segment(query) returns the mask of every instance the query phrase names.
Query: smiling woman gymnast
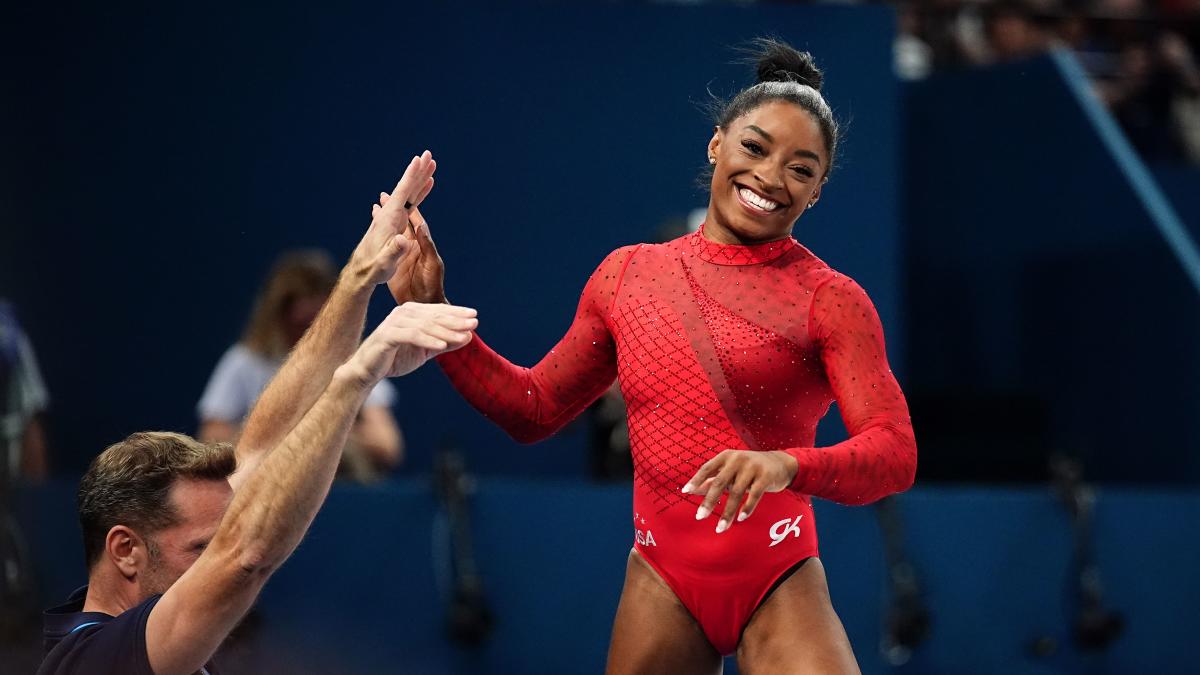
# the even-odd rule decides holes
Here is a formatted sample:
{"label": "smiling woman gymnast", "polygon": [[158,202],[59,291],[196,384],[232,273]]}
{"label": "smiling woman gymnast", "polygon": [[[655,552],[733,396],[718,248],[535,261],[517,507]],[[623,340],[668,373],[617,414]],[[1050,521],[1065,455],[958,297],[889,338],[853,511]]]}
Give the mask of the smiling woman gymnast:
{"label": "smiling woman gymnast", "polygon": [[[853,673],[859,670],[845,632],[832,606],[819,553],[810,497],[862,505],[908,488],[915,478],[916,447],[905,399],[887,363],[881,324],[868,295],[852,279],[830,268],[791,236],[797,219],[818,202],[836,155],[839,128],[820,90],[823,78],[810,56],[775,40],[756,40],[758,81],[721,106],[707,152],[712,171],[707,219],[699,231],[663,244],[626,246],[611,253],[587,281],[574,321],[564,338],[533,368],[517,367],[477,340],[437,359],[454,386],[470,403],[522,443],[550,436],[587,407],[618,377],[627,408],[633,460],[635,538],[609,649],[607,673],[720,673],[723,655],[736,652],[742,673]],[[415,212],[408,235],[420,243],[421,256],[410,256],[390,284],[397,301],[444,302],[443,267],[424,220]],[[832,447],[814,447],[817,424],[835,399],[850,436]]]}

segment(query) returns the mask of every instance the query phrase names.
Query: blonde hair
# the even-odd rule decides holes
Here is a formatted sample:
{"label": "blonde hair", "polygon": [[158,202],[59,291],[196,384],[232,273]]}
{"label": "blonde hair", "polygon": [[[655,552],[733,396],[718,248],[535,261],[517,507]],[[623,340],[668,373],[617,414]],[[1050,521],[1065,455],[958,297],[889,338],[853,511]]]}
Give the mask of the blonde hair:
{"label": "blonde hair", "polygon": [[275,262],[264,285],[260,289],[241,340],[242,344],[267,358],[280,359],[286,355],[291,346],[285,331],[284,319],[294,303],[302,298],[328,295],[336,283],[337,275],[334,264],[328,254],[318,249],[308,249],[284,252]]}

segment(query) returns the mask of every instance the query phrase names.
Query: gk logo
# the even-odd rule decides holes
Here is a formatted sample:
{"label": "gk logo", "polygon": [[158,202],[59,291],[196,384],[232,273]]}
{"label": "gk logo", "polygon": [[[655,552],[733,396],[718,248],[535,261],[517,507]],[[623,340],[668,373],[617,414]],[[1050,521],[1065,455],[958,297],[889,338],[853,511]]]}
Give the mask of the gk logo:
{"label": "gk logo", "polygon": [[798,538],[802,534],[798,526],[804,514],[801,514],[793,519],[786,518],[774,524],[770,530],[770,535],[772,542],[768,547],[773,547],[781,543],[792,533]]}

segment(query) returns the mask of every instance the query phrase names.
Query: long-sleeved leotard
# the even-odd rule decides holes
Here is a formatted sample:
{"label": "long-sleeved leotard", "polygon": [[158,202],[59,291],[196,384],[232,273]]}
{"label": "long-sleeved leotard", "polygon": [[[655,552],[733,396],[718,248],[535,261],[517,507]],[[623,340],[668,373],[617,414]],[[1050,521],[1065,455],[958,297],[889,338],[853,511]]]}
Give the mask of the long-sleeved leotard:
{"label": "long-sleeved leotard", "polygon": [[[564,338],[533,368],[516,367],[478,340],[437,359],[463,397],[522,443],[549,436],[586,408],[618,377],[626,401],[634,469],[635,547],[674,590],[721,653],[732,653],[750,615],[777,579],[799,561],[818,553],[809,495],[847,504],[864,504],[910,487],[915,474],[916,448],[905,400],[888,366],[880,322],[870,299],[854,281],[832,270],[792,238],[754,246],[719,245],[695,233],[664,244],[624,247],[607,256],[586,284],[574,321]],[[783,450],[797,459],[799,468],[789,491],[765,495],[751,517],[718,536],[711,521],[695,521],[694,513],[702,498],[679,491],[703,463],[725,449]],[[831,447],[813,447],[817,423],[836,399],[850,438]]]}

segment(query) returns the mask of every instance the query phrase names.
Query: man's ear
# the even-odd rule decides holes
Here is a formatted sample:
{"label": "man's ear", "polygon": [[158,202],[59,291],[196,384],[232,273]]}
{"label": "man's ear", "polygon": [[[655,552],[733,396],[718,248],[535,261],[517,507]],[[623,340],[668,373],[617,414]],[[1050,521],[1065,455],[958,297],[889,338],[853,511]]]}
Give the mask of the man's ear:
{"label": "man's ear", "polygon": [[111,528],[106,537],[105,553],[122,575],[129,579],[133,579],[148,564],[149,552],[145,540],[129,527],[122,525],[116,525]]}

